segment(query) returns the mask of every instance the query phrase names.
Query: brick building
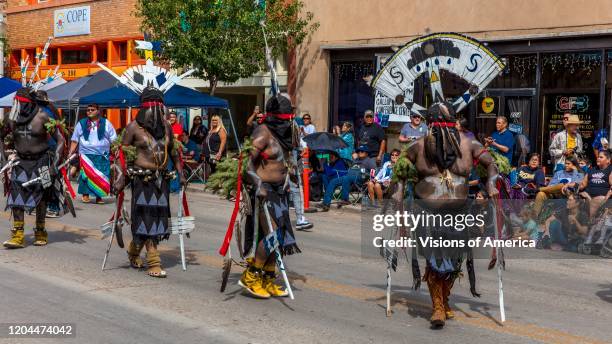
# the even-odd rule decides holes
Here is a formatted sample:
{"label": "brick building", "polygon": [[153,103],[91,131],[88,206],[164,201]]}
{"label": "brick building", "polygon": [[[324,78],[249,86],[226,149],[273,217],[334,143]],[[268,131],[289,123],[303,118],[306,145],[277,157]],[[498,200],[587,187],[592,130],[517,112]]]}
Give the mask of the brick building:
{"label": "brick building", "polygon": [[[21,77],[19,65],[20,60],[29,56],[32,65],[36,53],[41,51],[48,37],[54,37],[48,52],[48,59],[42,63],[40,75],[44,77],[49,69],[54,69],[58,64],[65,80],[71,80],[94,73],[100,69],[92,62],[99,61],[113,69],[119,75],[130,66],[142,64],[144,60],[137,55],[133,48],[135,39],[143,39],[143,35],[140,31],[140,21],[134,14],[135,0],[8,0],[6,9],[8,46],[10,50],[6,75],[16,79]],[[107,116],[116,127],[122,127],[126,122],[126,112],[117,110],[108,110]]]}

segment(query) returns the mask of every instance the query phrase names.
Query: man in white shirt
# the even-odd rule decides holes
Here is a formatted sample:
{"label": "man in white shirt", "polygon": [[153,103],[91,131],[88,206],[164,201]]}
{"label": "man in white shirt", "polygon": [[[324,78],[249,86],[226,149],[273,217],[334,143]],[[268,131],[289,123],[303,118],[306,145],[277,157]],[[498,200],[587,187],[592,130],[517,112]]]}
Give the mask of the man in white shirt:
{"label": "man in white shirt", "polygon": [[69,155],[70,157],[79,147],[80,169],[78,193],[82,195],[82,200],[85,204],[90,202],[90,194],[94,194],[96,198],[96,203],[103,204],[103,197],[107,197],[110,193],[110,146],[117,136],[114,128],[110,122],[99,115],[99,110],[98,105],[94,104],[87,105],[87,117],[79,121],[75,127],[71,140]]}

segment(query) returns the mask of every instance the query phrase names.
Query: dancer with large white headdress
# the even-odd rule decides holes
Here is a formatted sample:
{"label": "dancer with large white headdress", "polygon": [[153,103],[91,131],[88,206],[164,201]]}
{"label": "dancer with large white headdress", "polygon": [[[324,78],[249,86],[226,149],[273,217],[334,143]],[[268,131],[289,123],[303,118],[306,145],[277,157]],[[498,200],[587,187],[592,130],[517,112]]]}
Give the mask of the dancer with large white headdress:
{"label": "dancer with large white headdress", "polygon": [[[487,174],[487,190],[492,199],[498,196],[496,185],[498,175],[497,168],[490,155],[481,143],[466,136],[455,128],[456,114],[467,106],[504,68],[502,61],[488,48],[474,39],[455,33],[436,33],[413,40],[400,49],[390,58],[372,81],[372,86],[399,105],[405,105],[411,113],[416,113],[426,118],[429,130],[427,135],[411,142],[403,152],[394,172],[402,181],[395,197],[400,207],[400,212],[404,210],[404,188],[409,169],[415,168],[417,176],[414,191],[417,210],[429,214],[455,214],[464,211],[468,190],[468,179],[474,160],[483,165]],[[426,259],[425,273],[421,277],[416,254],[411,259],[415,289],[419,288],[421,279],[427,282],[432,301],[433,311],[431,322],[434,327],[440,327],[454,315],[449,306],[449,296],[455,279],[460,275],[462,262],[466,257],[472,292],[477,297],[474,273],[469,249],[447,249],[427,247],[419,247],[419,251]],[[466,234],[451,227],[440,225],[417,229],[415,236],[464,241],[468,238]],[[453,74],[467,83],[467,89],[452,101],[444,96],[442,72]],[[425,78],[430,87],[433,104],[428,107],[419,104],[414,100],[415,87],[419,78]],[[502,255],[498,254],[499,269],[503,262]],[[502,314],[504,320],[503,299],[500,297]],[[398,257],[394,252],[385,257]],[[400,235],[408,235],[400,228]]]}
{"label": "dancer with large white headdress", "polygon": [[[165,278],[166,273],[161,264],[161,260],[157,247],[160,241],[168,239],[171,233],[169,186],[170,182],[178,173],[181,185],[185,184],[182,168],[169,123],[165,119],[167,109],[164,103],[164,93],[183,77],[193,73],[191,71],[179,76],[153,64],[153,60],[148,59],[145,65],[129,68],[122,76],[118,76],[104,65],[98,65],[113,75],[122,83],[140,95],[140,109],[135,120],[128,125],[122,137],[121,147],[117,149],[114,167],[113,187],[118,202],[112,225],[113,234],[121,234],[117,224],[121,219],[123,192],[124,188],[129,181],[132,190],[131,207],[131,224],[132,240],[128,246],[128,257],[131,267],[142,268],[144,264],[140,256],[142,249],[146,248],[146,262],[148,275],[152,277]],[[128,167],[123,147],[134,147],[136,158]],[[171,159],[177,171],[168,171],[167,166]]]}

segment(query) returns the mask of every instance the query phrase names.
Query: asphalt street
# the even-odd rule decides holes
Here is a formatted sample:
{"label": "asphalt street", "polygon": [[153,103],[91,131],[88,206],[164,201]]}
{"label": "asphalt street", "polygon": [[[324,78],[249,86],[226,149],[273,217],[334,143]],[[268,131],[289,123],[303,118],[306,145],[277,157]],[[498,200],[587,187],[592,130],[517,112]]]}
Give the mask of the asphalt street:
{"label": "asphalt street", "polygon": [[[482,298],[471,297],[467,277],[458,281],[450,298],[458,316],[442,330],[431,330],[428,323],[431,307],[426,285],[417,292],[410,290],[412,279],[409,269],[402,265],[393,276],[393,315],[385,316],[385,287],[386,263],[380,258],[364,258],[361,254],[361,214],[351,209],[333,209],[328,213],[307,214],[315,226],[312,232],[297,232],[297,238],[303,253],[285,258],[296,300],[282,299],[258,300],[245,296],[237,284],[242,268],[235,266],[225,293],[219,293],[222,258],[216,253],[226,230],[233,204],[215,195],[191,192],[189,196],[191,210],[197,221],[197,229],[186,242],[188,267],[186,272],[181,270],[177,236],[161,244],[162,262],[168,272],[168,279],[155,279],[129,267],[125,251],[113,245],[106,271],[101,272],[101,264],[107,241],[100,240],[99,225],[107,221],[113,211],[113,204],[93,205],[76,202],[77,218],[48,219],[50,242],[48,246],[11,250],[0,249],[0,325],[30,323],[69,323],[75,325],[76,337],[44,339],[45,343],[349,343],[601,343],[612,342],[610,335],[612,307],[612,261],[575,256],[570,259],[514,259],[507,262],[504,281],[507,322],[500,324],[497,302],[497,273],[486,269],[487,260],[477,260],[478,287]],[[0,338],[1,343],[36,343],[43,339]],[[2,213],[2,236],[9,237],[9,212]],[[33,220],[31,216],[26,219],[27,240],[31,244]],[[124,235],[129,239],[127,227]]]}

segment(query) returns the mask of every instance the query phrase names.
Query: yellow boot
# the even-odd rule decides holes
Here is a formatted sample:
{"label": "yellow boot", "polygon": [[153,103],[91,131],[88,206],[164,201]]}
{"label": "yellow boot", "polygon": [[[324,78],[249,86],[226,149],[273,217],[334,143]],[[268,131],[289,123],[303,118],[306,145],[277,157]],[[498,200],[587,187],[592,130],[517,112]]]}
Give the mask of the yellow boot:
{"label": "yellow boot", "polygon": [[256,298],[267,299],[271,296],[269,292],[263,287],[262,282],[262,271],[254,266],[249,266],[244,271],[241,278],[238,283],[241,286],[252,296]]}
{"label": "yellow boot", "polygon": [[143,245],[141,244],[138,245],[133,242],[135,241],[131,241],[128,247],[127,253],[130,264],[131,267],[134,268],[139,269],[143,267],[143,261],[140,255]]}
{"label": "yellow boot", "polygon": [[287,297],[289,294],[287,290],[278,285],[274,283],[276,279],[276,275],[275,271],[276,267],[274,263],[271,264],[264,267],[264,272],[262,282],[264,288],[271,296],[276,297]]}
{"label": "yellow boot", "polygon": [[34,232],[35,236],[35,240],[33,245],[38,246],[43,246],[47,245],[48,241],[48,234],[46,230],[42,229],[43,230],[35,230]]}
{"label": "yellow boot", "polygon": [[13,249],[18,248],[24,248],[25,246],[24,230],[22,229],[13,229],[11,238],[3,243],[3,245],[7,248]]}

